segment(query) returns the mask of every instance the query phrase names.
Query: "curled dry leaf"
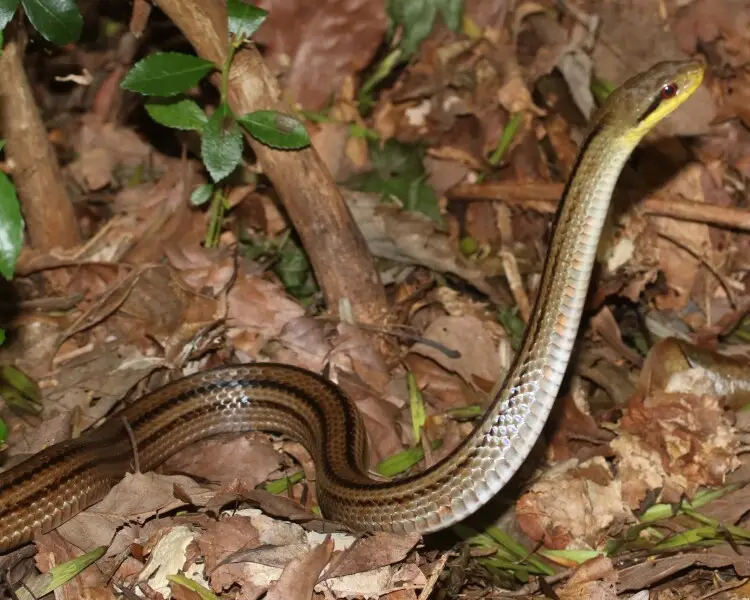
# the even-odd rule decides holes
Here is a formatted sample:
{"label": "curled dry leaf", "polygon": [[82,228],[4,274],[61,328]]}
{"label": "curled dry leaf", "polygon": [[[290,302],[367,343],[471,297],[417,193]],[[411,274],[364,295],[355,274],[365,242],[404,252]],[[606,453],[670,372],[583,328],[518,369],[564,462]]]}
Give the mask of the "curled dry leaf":
{"label": "curled dry leaf", "polygon": [[113,407],[132,391],[134,386],[164,364],[163,359],[144,355],[140,350],[125,344],[114,343],[101,346],[96,350],[86,353],[67,363],[57,376],[57,385],[45,390],[45,405],[53,406],[58,410],[80,410],[83,417],[80,424],[85,428],[107,415]]}
{"label": "curled dry leaf", "polygon": [[458,374],[468,383],[486,391],[491,389],[501,371],[496,339],[492,337],[491,328],[474,316],[439,316],[425,331],[422,337],[457,353],[457,357],[449,356],[435,347],[420,342],[412,346],[410,351],[429,358],[447,370]]}
{"label": "curled dry leaf", "polygon": [[611,444],[618,457],[618,466],[623,488],[623,497],[629,506],[636,507],[650,490],[662,488],[663,502],[678,502],[685,493],[690,497],[702,486],[722,484],[727,473],[740,465],[736,455],[739,445],[732,426],[717,398],[713,396],[653,391],[648,397],[638,394],[632,397],[620,425],[622,432]]}
{"label": "curled dry leaf", "polygon": [[256,548],[260,543],[260,533],[254,525],[251,518],[243,515],[222,515],[218,521],[214,521],[203,531],[198,539],[201,555],[205,558],[207,574],[212,577],[215,570],[233,555],[249,548]]}
{"label": "curled dry leaf", "polygon": [[561,600],[615,600],[617,596],[616,586],[617,576],[613,563],[608,557],[600,556],[587,561],[577,568],[565,585],[555,590]]}
{"label": "curled dry leaf", "polygon": [[608,535],[619,532],[625,524],[633,521],[633,514],[623,502],[620,480],[614,478],[606,461],[600,456],[580,464],[574,460],[558,464],[533,485],[530,490],[519,499],[516,505],[516,511],[521,529],[534,541],[543,542],[545,546],[555,549],[576,548],[595,548],[605,540]]}
{"label": "curled dry leaf", "polygon": [[333,542],[328,536],[323,542],[301,559],[295,558],[285,567],[279,579],[269,590],[266,596],[266,600],[308,600],[312,595],[313,589],[322,571],[330,559],[334,546]]}
{"label": "curled dry leaf", "polygon": [[301,5],[293,0],[264,0],[257,5],[269,11],[269,16],[253,39],[269,47],[271,60],[281,61],[283,55],[287,63],[286,88],[290,95],[310,109],[320,109],[340,87],[347,75],[354,75],[368,64],[385,36],[387,24],[384,4],[365,0],[329,0],[325,2]]}
{"label": "curled dry leaf", "polygon": [[[129,522],[142,523],[157,514],[166,512],[190,503],[197,503],[199,495],[210,493],[189,478],[181,476],[164,476],[153,473],[139,474],[127,474],[127,475],[104,499],[60,526],[57,531],[67,540],[81,548],[91,548],[109,544],[118,528]],[[190,501],[179,499],[175,494],[175,485],[190,495]]]}
{"label": "curled dry leaf", "polygon": [[153,148],[142,139],[133,129],[122,127],[111,122],[106,122],[91,113],[81,117],[73,145],[77,151],[78,157],[66,167],[76,181],[83,189],[95,191],[113,183],[114,174],[116,167],[126,167],[132,170],[150,164],[153,168],[164,169],[170,161],[162,154],[153,152]]}
{"label": "curled dry leaf", "polygon": [[370,570],[403,561],[420,540],[421,536],[417,533],[405,535],[383,532],[378,532],[370,536],[360,538],[333,561],[333,568],[325,572],[325,578],[339,577]]}
{"label": "curled dry leaf", "polygon": [[[56,566],[85,554],[78,545],[69,541],[57,531],[53,531],[47,534],[36,536],[35,541],[38,550],[35,559],[36,566],[44,573]],[[113,594],[105,592],[106,577],[96,566],[92,565],[66,583],[63,587],[55,591],[59,594],[64,594],[66,598],[83,598],[97,589],[103,589],[103,598],[113,598]]]}
{"label": "curled dry leaf", "polygon": [[[169,575],[186,571],[186,562],[188,547],[194,540],[197,534],[186,526],[177,526],[163,536],[152,550],[148,562],[139,576],[139,582],[147,582],[152,590],[165,596],[169,596],[170,588],[170,583],[167,578]],[[205,585],[206,581],[199,581]]]}
{"label": "curled dry leaf", "polygon": [[224,436],[197,442],[180,452],[165,463],[163,468],[169,472],[179,472],[226,486],[231,483],[242,486],[246,489],[252,489],[267,480],[270,474],[279,469],[281,465],[280,455],[268,443],[261,440],[251,440],[244,436],[235,437],[231,439]]}
{"label": "curled dry leaf", "polygon": [[246,275],[241,269],[229,293],[227,318],[228,334],[236,350],[251,358],[256,358],[265,344],[280,334],[284,326],[291,320],[304,315],[304,310],[298,303],[288,296],[281,285],[253,275]]}
{"label": "curled dry leaf", "polygon": [[290,319],[283,327],[276,339],[280,346],[266,348],[269,355],[273,360],[299,366],[318,373],[322,372],[328,358],[331,348],[326,335],[326,321],[305,316]]}
{"label": "curled dry leaf", "polygon": [[234,249],[229,247],[213,248],[206,248],[202,246],[170,245],[165,249],[165,253],[171,265],[177,269],[185,283],[196,292],[215,296],[225,290],[233,278],[235,269],[234,264],[235,259]]}

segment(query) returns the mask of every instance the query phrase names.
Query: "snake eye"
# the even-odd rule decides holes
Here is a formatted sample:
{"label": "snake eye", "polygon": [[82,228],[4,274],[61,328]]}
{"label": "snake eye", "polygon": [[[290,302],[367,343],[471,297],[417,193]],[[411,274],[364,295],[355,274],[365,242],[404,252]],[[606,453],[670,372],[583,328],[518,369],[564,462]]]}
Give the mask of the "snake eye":
{"label": "snake eye", "polygon": [[676,96],[678,90],[678,86],[674,83],[669,83],[661,88],[660,93],[660,98],[663,100],[672,98]]}

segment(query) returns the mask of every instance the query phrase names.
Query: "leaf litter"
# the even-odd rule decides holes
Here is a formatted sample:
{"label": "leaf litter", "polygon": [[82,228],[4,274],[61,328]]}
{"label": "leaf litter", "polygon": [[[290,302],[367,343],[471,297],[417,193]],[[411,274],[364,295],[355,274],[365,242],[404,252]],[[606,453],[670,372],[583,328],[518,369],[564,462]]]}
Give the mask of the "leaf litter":
{"label": "leaf litter", "polygon": [[[344,0],[299,10],[288,2],[261,3],[271,14],[256,36],[290,96],[304,108],[313,144],[339,182],[368,182],[344,193],[391,295],[394,317],[380,325],[378,347],[367,328],[325,318],[321,295],[302,263],[287,259],[296,244],[278,199],[250,164],[232,189],[217,249],[202,246],[210,215],[189,205],[191,189],[205,180],[190,133],[166,142],[125,120],[109,122],[91,111],[66,112],[58,91],[38,88],[51,106],[63,105],[51,126],[69,184],[76,191],[78,223],[87,241],[77,248],[40,252],[24,247],[14,284],[21,309],[8,325],[15,337],[0,349],[4,362],[22,369],[41,389],[41,415],[14,410],[6,394],[1,414],[9,426],[6,464],[96,424],[113,409],[178,375],[236,361],[277,360],[328,374],[356,402],[368,431],[370,465],[416,447],[425,458],[415,472],[449,453],[472,428],[456,411],[486,405],[488,392],[507,366],[536,290],[554,203],[560,195],[597,90],[661,59],[703,53],[715,75],[630,163],[619,187],[592,294],[570,379],[533,464],[524,467],[525,486],[509,498],[515,523],[509,530],[523,551],[509,554],[496,542],[469,550],[411,536],[345,534],[317,514],[312,464],[300,446],[260,433],[207,440],[181,452],[163,467],[169,474],[130,474],[102,501],[47,535],[37,537],[37,566],[43,571],[101,545],[106,555],[59,590],[66,597],[112,597],[115,589],[152,597],[229,597],[252,598],[373,598],[480,597],[496,586],[566,598],[612,598],[628,592],[670,589],[679,597],[721,597],[750,573],[746,559],[748,501],[746,439],[748,236],[740,218],[746,210],[747,135],[747,2],[737,0],[631,4],[466,2],[463,30],[457,33],[438,20],[414,55],[391,71],[374,93],[365,85],[389,46],[386,4]],[[408,374],[412,375],[426,414],[418,444],[412,427]],[[78,44],[78,60],[103,66],[106,51],[96,45]],[[484,510],[472,528],[486,532],[499,514]],[[416,35],[405,22],[392,43]],[[281,482],[277,496],[263,489],[268,481]]]}

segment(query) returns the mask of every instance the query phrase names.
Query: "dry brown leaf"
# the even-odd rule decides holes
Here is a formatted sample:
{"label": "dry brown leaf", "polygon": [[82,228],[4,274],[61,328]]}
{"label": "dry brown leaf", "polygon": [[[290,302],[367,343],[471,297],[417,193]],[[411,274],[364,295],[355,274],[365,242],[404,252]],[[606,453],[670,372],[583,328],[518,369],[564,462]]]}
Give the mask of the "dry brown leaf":
{"label": "dry brown leaf", "polygon": [[241,551],[257,547],[260,543],[260,534],[249,517],[238,515],[223,516],[217,521],[213,523],[199,536],[198,543],[201,554],[205,559],[207,573],[211,576],[218,566],[232,556]]}
{"label": "dry brown leaf", "polygon": [[387,24],[384,4],[365,0],[333,0],[302,6],[293,0],[264,0],[257,4],[270,13],[263,26],[254,37],[257,42],[268,47],[271,60],[281,61],[282,55],[287,64],[286,87],[291,96],[311,109],[320,109],[340,87],[347,75],[354,75],[368,64],[385,36]]}
{"label": "dry brown leaf", "polygon": [[236,348],[249,358],[257,358],[260,351],[267,342],[279,335],[285,325],[290,321],[304,315],[304,309],[294,300],[288,296],[281,285],[253,275],[247,275],[241,269],[233,286],[229,293],[228,300],[227,324],[229,328],[227,333]]}
{"label": "dry brown leaf", "polygon": [[587,561],[577,568],[566,584],[555,591],[561,600],[615,600],[617,596],[616,588],[617,576],[613,563],[608,557],[600,556]]}
{"label": "dry brown leaf", "polygon": [[267,348],[269,356],[277,361],[302,367],[317,373],[322,372],[328,358],[331,347],[326,336],[326,325],[325,321],[306,316],[291,319],[285,324],[276,339],[280,346],[279,348],[271,347]]}
{"label": "dry brown leaf", "polygon": [[79,547],[88,549],[96,547],[109,545],[117,529],[128,522],[143,523],[152,516],[186,505],[187,501],[178,499],[175,495],[175,485],[190,494],[193,503],[202,494],[209,494],[209,491],[183,476],[164,476],[153,473],[139,474],[126,474],[122,481],[110,491],[104,499],[60,526],[57,531],[67,540]]}
{"label": "dry brown leaf", "polygon": [[360,538],[335,559],[333,568],[325,573],[324,579],[343,576],[370,570],[389,565],[402,561],[420,540],[421,536],[417,533],[405,535],[384,532],[380,532],[367,537]]}
{"label": "dry brown leaf", "polygon": [[334,543],[328,536],[324,541],[310,552],[303,558],[299,559],[295,558],[286,566],[278,581],[269,589],[266,600],[308,600],[311,596],[315,585],[321,573],[333,554]]}
{"label": "dry brown leaf", "polygon": [[45,405],[54,406],[56,411],[81,409],[80,426],[88,427],[108,414],[110,410],[130,392],[136,384],[163,365],[164,359],[146,356],[134,347],[118,343],[104,345],[67,363],[57,376],[56,386],[45,391]]}
{"label": "dry brown leaf", "polygon": [[162,468],[169,472],[182,473],[208,481],[216,482],[224,486],[234,483],[242,486],[246,489],[252,489],[267,480],[270,474],[279,469],[281,465],[280,455],[264,440],[251,440],[244,436],[240,436],[229,439],[225,436],[196,442],[167,461]]}
{"label": "dry brown leaf", "polygon": [[712,569],[717,569],[732,566],[739,577],[750,577],[750,559],[729,544],[721,545],[692,552],[688,552],[641,562],[632,566],[623,568],[619,571],[618,592],[645,589],[695,565],[700,565]]}
{"label": "dry brown leaf", "polygon": [[330,360],[331,365],[336,371],[343,370],[354,373],[360,380],[364,386],[377,395],[381,396],[391,378],[390,372],[382,354],[372,345],[372,337],[353,325],[343,322],[338,325],[336,338],[332,340],[332,348]]}
{"label": "dry brown leaf", "polygon": [[661,496],[664,502],[678,502],[686,493],[690,498],[701,486],[722,484],[727,473],[739,465],[736,455],[739,444],[728,417],[715,396],[652,391],[648,397],[636,393],[630,400],[625,416],[620,421],[621,434],[609,444],[618,456],[618,469],[622,483],[623,498],[630,507],[635,508],[650,490],[662,488]]}
{"label": "dry brown leaf", "polygon": [[415,353],[406,355],[405,361],[409,370],[414,376],[426,402],[440,412],[453,408],[464,407],[474,404],[482,404],[486,399],[488,394],[477,389],[458,375],[445,369],[445,368],[430,359]]}
{"label": "dry brown leaf", "polygon": [[182,278],[194,291],[205,294],[209,294],[214,297],[226,289],[234,276],[235,249],[231,247],[207,248],[200,246],[177,245],[173,244],[165,248],[165,253],[170,262],[180,273]]}
{"label": "dry brown leaf", "polygon": [[516,512],[520,527],[532,540],[543,542],[545,546],[555,549],[572,549],[595,548],[610,535],[618,533],[625,524],[633,521],[633,514],[623,502],[620,482],[613,477],[605,460],[599,456],[580,464],[574,460],[558,464],[545,474],[516,503]]}
{"label": "dry brown leaf", "polygon": [[[68,540],[56,530],[47,534],[36,536],[35,541],[38,551],[35,557],[35,561],[38,568],[45,573],[54,567],[85,554],[83,549]],[[100,589],[104,590],[107,583],[103,573],[95,565],[91,565],[64,585],[57,593],[65,594],[65,598],[83,598],[88,596],[92,589]],[[115,598],[110,592],[104,592],[103,598]],[[86,551],[94,548],[85,547]]]}
{"label": "dry brown leaf", "polygon": [[160,154],[153,152],[153,148],[138,136],[133,129],[119,126],[111,122],[105,122],[94,114],[82,115],[73,145],[77,149],[78,158],[66,166],[82,189],[97,190],[111,183],[115,167],[124,166],[133,169],[147,165],[163,170],[170,161]]}
{"label": "dry brown leaf", "polygon": [[456,358],[449,356],[432,346],[419,342],[411,347],[410,352],[430,358],[447,370],[458,374],[469,384],[489,392],[501,371],[497,343],[484,323],[474,316],[448,316],[438,317],[424,332],[423,337],[459,354]]}

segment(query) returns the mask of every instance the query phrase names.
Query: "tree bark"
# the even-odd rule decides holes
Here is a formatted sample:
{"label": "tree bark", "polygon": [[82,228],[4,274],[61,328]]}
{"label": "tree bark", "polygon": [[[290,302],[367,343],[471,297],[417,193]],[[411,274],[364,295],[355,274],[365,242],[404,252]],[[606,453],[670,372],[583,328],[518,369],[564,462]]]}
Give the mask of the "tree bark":
{"label": "tree bark", "polygon": [[47,132],[36,105],[23,65],[24,43],[19,39],[22,34],[19,28],[11,26],[5,31],[10,37],[4,46],[0,58],[0,119],[3,134],[7,141],[6,154],[12,166],[11,175],[17,190],[25,220],[28,239],[32,248],[45,252],[57,247],[68,248],[78,245],[81,240],[72,204],[68,196],[56,155],[48,139]]}

